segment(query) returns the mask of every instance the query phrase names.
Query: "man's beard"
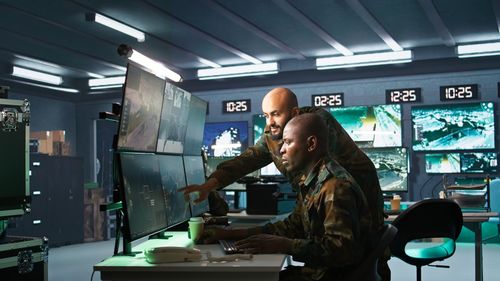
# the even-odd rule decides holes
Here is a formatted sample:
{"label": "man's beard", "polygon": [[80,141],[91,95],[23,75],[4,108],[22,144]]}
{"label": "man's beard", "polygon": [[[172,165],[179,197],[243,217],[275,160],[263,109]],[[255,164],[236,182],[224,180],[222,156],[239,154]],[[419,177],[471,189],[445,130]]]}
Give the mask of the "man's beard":
{"label": "man's beard", "polygon": [[282,133],[278,133],[280,134],[271,134],[271,139],[277,141],[277,140],[281,140],[282,138]]}

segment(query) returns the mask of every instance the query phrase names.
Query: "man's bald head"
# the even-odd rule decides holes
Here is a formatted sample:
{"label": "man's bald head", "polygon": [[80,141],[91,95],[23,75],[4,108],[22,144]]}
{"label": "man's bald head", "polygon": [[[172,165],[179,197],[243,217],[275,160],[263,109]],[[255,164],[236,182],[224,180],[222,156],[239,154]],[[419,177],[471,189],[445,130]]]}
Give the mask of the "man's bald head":
{"label": "man's bald head", "polygon": [[299,112],[298,104],[296,95],[289,89],[280,87],[281,88],[276,88],[267,93],[263,99],[262,104],[262,110],[266,119],[266,125],[269,126],[271,134],[274,139],[281,139],[283,133],[283,129],[286,124],[292,117],[296,116]]}
{"label": "man's bald head", "polygon": [[296,95],[289,89],[288,88],[278,87],[279,88],[275,88],[269,92],[265,95],[262,102],[262,105],[264,108],[264,104],[278,104],[282,106],[282,108],[286,108],[287,110],[291,110],[295,107],[298,107],[298,103]]}

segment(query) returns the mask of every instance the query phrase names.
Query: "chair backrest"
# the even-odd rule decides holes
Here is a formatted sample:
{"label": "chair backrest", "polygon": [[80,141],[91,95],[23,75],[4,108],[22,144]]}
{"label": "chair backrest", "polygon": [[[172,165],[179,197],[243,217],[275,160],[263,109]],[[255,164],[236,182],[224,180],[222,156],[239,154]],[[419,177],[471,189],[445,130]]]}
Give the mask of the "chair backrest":
{"label": "chair backrest", "polygon": [[[415,259],[406,255],[405,250],[406,243],[416,239],[431,238],[449,238],[455,241],[458,237],[461,231],[463,223],[463,217],[461,209],[458,204],[451,200],[445,199],[428,199],[417,202],[404,211],[393,221],[393,225],[397,227],[398,232],[390,246],[392,254],[397,257],[408,263],[416,265],[421,264],[423,265],[432,262],[431,260],[421,259]],[[448,255],[450,256],[454,253],[454,247],[452,252]]]}
{"label": "chair backrest", "polygon": [[500,213],[500,179],[495,179],[490,182],[490,203],[491,211],[494,212]]}
{"label": "chair backrest", "polygon": [[370,250],[365,256],[359,266],[357,266],[355,271],[350,274],[350,275],[343,279],[343,281],[379,281],[380,279],[377,272],[377,264],[378,258],[382,256],[384,252],[396,235],[397,231],[398,231],[396,227],[392,225],[384,225],[384,227],[370,238]]}

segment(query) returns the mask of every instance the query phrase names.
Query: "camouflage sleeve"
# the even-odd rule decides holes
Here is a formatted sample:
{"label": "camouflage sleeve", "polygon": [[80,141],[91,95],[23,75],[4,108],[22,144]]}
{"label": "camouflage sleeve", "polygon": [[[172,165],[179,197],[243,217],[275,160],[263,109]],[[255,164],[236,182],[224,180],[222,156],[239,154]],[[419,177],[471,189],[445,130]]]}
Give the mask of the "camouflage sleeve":
{"label": "camouflage sleeve", "polygon": [[221,163],[217,166],[217,170],[212,173],[208,178],[216,178],[221,185],[221,188],[226,186],[234,182],[240,178],[258,169],[263,167],[272,162],[272,158],[264,139],[260,138],[254,146],[250,147],[238,156],[230,160]]}
{"label": "camouflage sleeve", "polygon": [[265,225],[263,232],[267,233],[281,236],[294,239],[301,239],[305,238],[303,225],[302,218],[301,214],[302,214],[301,208],[302,204],[296,204],[294,209],[290,215],[286,218],[284,220],[271,223]]}
{"label": "camouflage sleeve", "polygon": [[363,222],[359,219],[357,193],[352,190],[353,187],[350,181],[331,179],[324,184],[336,184],[335,188],[328,188],[322,192],[321,198],[322,206],[317,206],[321,209],[319,213],[323,216],[323,223],[324,233],[317,231],[311,235],[312,239],[294,239],[292,254],[295,260],[305,262],[309,265],[315,266],[336,267],[348,266],[359,262],[363,255],[364,244],[366,229]]}

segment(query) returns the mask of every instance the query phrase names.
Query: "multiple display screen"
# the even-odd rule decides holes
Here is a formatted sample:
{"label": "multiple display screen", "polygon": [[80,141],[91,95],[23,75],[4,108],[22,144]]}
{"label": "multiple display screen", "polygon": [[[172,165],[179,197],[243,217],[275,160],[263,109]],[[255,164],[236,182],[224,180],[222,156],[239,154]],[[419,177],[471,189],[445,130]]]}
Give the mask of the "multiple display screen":
{"label": "multiple display screen", "polygon": [[489,174],[496,173],[498,165],[497,154],[494,152],[481,153],[477,152],[468,152],[464,153],[439,153],[425,154],[426,170],[427,173],[484,173]]}
{"label": "multiple display screen", "polygon": [[122,150],[152,152],[156,151],[158,136],[160,125],[162,105],[164,93],[165,84],[164,80],[132,64],[128,64],[124,95],[122,104],[122,108],[118,138],[118,149]]}
{"label": "multiple display screen", "polygon": [[382,191],[387,192],[399,192],[408,190],[409,157],[406,148],[365,148],[363,150],[376,167],[377,173]]}
{"label": "multiple display screen", "polygon": [[156,233],[168,227],[166,205],[157,155],[153,154],[133,153],[121,153],[120,156],[122,196],[122,200],[125,216],[124,224],[129,227],[124,227],[124,236],[132,240]]}
{"label": "multiple display screen", "polygon": [[223,157],[230,156],[236,156],[240,154],[248,147],[248,123],[245,121],[238,121],[236,122],[205,123],[205,125],[202,148],[203,148],[208,156]]}
{"label": "multiple display screen", "polygon": [[473,103],[446,105],[440,105],[420,107],[412,107],[413,147],[414,151],[474,150],[495,148],[495,135],[494,106],[492,102],[481,102],[479,103]]}
{"label": "multiple display screen", "polygon": [[329,111],[342,126],[353,140],[361,147],[397,147],[402,145],[401,124],[401,106],[398,104],[393,104],[389,105],[362,106],[342,107],[337,107],[329,108]]}
{"label": "multiple display screen", "polygon": [[208,202],[193,207],[178,189],[187,185],[204,182],[204,170],[201,152],[203,133],[207,103],[200,99],[133,64],[129,64],[124,92],[118,137],[119,167],[119,176],[124,213],[124,236],[130,241],[165,230],[167,228],[186,221],[192,216],[208,211]]}
{"label": "multiple display screen", "polygon": [[[200,184],[205,183],[205,170],[203,161],[202,156],[183,156],[186,177],[186,181],[187,185]],[[192,216],[197,216],[206,212],[209,210],[208,200],[204,200],[204,201],[197,204],[191,204],[191,212]],[[198,198],[196,193],[190,193],[190,202],[194,202],[192,201]]]}

